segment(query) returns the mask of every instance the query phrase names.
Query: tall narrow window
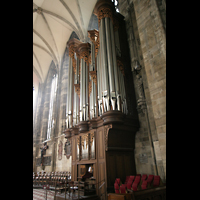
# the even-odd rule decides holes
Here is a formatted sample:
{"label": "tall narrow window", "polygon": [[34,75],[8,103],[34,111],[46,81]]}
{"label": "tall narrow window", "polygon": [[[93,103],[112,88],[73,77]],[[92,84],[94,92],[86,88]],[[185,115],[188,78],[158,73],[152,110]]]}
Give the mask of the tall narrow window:
{"label": "tall narrow window", "polygon": [[53,112],[53,108],[54,100],[56,95],[57,85],[57,74],[53,76],[51,87],[50,101],[49,112],[48,124],[47,135],[47,139],[50,139],[51,133],[51,131],[54,125]]}

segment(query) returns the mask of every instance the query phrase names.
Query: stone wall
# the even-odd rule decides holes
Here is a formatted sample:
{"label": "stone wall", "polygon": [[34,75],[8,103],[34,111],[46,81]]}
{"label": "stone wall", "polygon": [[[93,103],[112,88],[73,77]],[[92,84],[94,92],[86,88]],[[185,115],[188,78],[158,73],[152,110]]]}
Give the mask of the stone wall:
{"label": "stone wall", "polygon": [[[119,10],[121,14],[125,16],[126,25],[130,51],[131,59],[131,64],[133,73],[133,77],[136,93],[137,100],[141,100],[142,104],[138,105],[140,128],[136,135],[135,154],[137,173],[159,174],[165,182],[166,170],[166,37],[165,33],[166,27],[166,16],[165,18],[166,8],[165,1],[161,0],[119,0]],[[141,69],[135,70],[136,63],[140,63]],[[144,91],[140,91],[142,87]]]}
{"label": "stone wall", "polygon": [[[65,135],[61,135],[57,140],[56,146],[57,144],[56,159],[56,167],[55,171],[67,171],[71,172],[71,155],[68,159],[66,156],[65,154],[64,156],[64,147],[66,140]],[[59,154],[59,145],[62,144],[62,156],[57,155]]]}

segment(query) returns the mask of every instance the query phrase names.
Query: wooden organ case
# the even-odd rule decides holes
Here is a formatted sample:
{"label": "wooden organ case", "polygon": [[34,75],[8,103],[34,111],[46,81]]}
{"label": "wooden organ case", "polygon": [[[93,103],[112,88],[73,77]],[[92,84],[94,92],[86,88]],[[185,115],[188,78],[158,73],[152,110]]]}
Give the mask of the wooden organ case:
{"label": "wooden organ case", "polygon": [[69,69],[66,124],[67,128],[64,132],[67,139],[71,141],[72,149],[72,180],[77,181],[78,177],[82,175],[82,166],[90,164],[93,168],[93,176],[100,185],[104,180],[107,190],[112,189],[116,178],[120,178],[123,183],[126,175],[132,175],[136,174],[134,153],[135,143],[135,134],[139,127],[138,116],[136,106],[135,94],[130,63],[130,59],[125,26],[124,17],[115,11],[114,4],[109,0],[100,0],[95,4],[94,13],[98,18],[98,23],[99,30],[89,30],[88,33],[91,43],[83,43],[75,38],[67,42],[69,50]]}

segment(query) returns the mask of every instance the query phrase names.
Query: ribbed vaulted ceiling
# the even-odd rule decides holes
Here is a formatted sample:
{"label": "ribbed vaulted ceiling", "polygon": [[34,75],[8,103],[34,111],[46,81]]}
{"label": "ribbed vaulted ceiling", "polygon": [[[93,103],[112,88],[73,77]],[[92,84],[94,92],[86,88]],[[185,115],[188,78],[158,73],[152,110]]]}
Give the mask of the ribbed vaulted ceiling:
{"label": "ribbed vaulted ceiling", "polygon": [[38,86],[39,82],[43,83],[45,81],[50,64],[53,60],[57,67],[60,68],[61,63],[66,44],[72,32],[75,31],[81,41],[85,42],[88,35],[87,32],[88,25],[95,5],[98,0],[33,0],[33,80],[34,88]]}

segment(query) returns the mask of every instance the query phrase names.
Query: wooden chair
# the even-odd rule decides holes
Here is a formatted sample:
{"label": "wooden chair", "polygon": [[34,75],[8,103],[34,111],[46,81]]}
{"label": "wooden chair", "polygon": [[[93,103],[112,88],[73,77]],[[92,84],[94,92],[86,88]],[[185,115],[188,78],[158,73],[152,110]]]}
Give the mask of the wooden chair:
{"label": "wooden chair", "polygon": [[43,176],[43,181],[42,185],[46,185],[47,183],[47,175],[45,173]]}
{"label": "wooden chair", "polygon": [[42,173],[39,177],[39,185],[42,185],[43,181],[43,177]]}

